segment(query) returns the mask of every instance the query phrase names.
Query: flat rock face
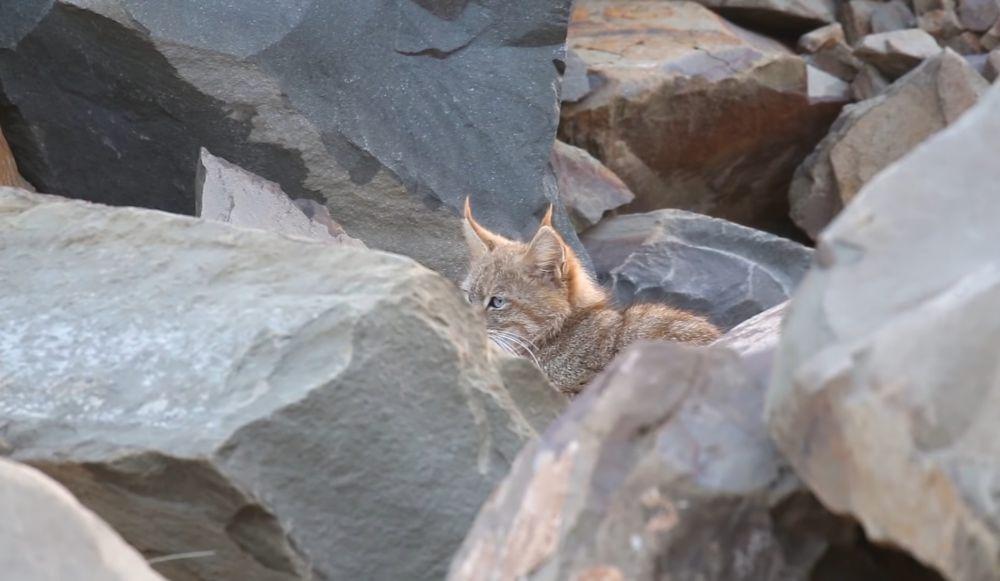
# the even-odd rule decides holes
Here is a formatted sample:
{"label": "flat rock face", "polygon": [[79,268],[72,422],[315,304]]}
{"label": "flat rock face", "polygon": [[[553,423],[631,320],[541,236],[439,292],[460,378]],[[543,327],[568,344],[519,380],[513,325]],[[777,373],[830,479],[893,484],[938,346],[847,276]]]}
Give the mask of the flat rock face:
{"label": "flat rock face", "polygon": [[407,258],[343,245],[333,245],[148,210],[106,207],[3,188],[0,192],[0,277],[6,288],[0,299],[0,417],[5,455],[37,467],[63,484],[149,558],[210,549],[212,558],[175,560],[157,566],[169,579],[440,579],[477,510],[521,446],[558,413],[563,402],[527,362],[501,360],[490,350],[477,318],[451,283]]}
{"label": "flat rock face", "polygon": [[644,214],[625,215],[609,218],[583,236],[584,243],[592,257],[599,277],[610,285],[619,301],[626,304],[636,301],[657,301],[708,315],[712,321],[723,328],[729,328],[787,299],[810,265],[811,250],[798,243],[725,221],[678,210],[663,210]]}
{"label": "flat rock face", "polygon": [[988,87],[986,81],[960,56],[948,49],[896,82],[878,97],[845,108],[828,135],[797,171],[790,190],[792,217],[801,228],[814,238],[870,179],[930,136],[953,122],[972,106]]}
{"label": "flat rock face", "polygon": [[551,163],[557,179],[559,196],[577,231],[583,231],[599,222],[606,213],[632,201],[635,197],[622,180],[585,150],[557,141],[551,154]]}
{"label": "flat rock face", "polygon": [[[0,99],[7,136],[19,152],[22,169],[41,191],[116,205],[133,205],[189,214],[194,211],[195,170],[200,147],[280,185],[290,197],[323,200],[348,233],[373,247],[405,254],[457,280],[466,264],[457,209],[470,194],[481,222],[510,236],[528,236],[557,192],[547,164],[558,120],[557,63],[562,57],[570,0],[490,0],[472,3],[452,0],[345,1],[293,0],[207,0],[180,2],[153,0],[5,0],[0,29]],[[567,240],[577,243],[567,217],[557,208],[557,222]]]}
{"label": "flat rock face", "polygon": [[590,151],[627,183],[636,196],[631,212],[673,207],[710,214],[746,224],[772,227],[787,213],[787,186],[795,167],[820,138],[844,102],[837,100],[811,100],[805,62],[782,45],[733,25],[703,7],[693,3],[640,0],[609,2],[586,0],[575,4],[568,44],[586,63],[595,88],[576,103],[563,103],[561,137]]}
{"label": "flat rock face", "polygon": [[20,175],[15,159],[0,127],[0,187],[5,186],[33,190],[32,186]]}
{"label": "flat rock face", "polygon": [[929,58],[939,54],[941,50],[934,37],[920,29],[898,30],[869,35],[862,39],[855,50],[855,55],[874,66],[891,79],[895,79],[905,74]]}
{"label": "flat rock face", "polygon": [[342,243],[364,246],[361,242],[347,236],[342,227],[333,222],[326,207],[304,200],[291,200],[276,183],[261,178],[202,149],[200,155],[196,187],[196,214],[203,218],[258,229],[334,243]]}
{"label": "flat rock face", "polygon": [[996,493],[1000,477],[1000,372],[997,365],[997,346],[1000,342],[1000,232],[995,221],[1000,212],[1000,166],[995,161],[1000,145],[1000,88],[994,87],[971,111],[873,179],[820,238],[817,252],[819,268],[813,269],[800,287],[786,317],[776,372],[768,394],[767,415],[773,437],[798,472],[831,510],[855,515],[873,540],[901,547],[951,579],[1000,580],[1000,507]]}
{"label": "flat rock face", "polygon": [[64,581],[70,579],[82,581],[162,581],[162,577],[153,571],[137,551],[126,544],[111,528],[78,502],[67,490],[35,469],[0,458],[0,566],[6,579],[30,581]]}
{"label": "flat rock face", "polygon": [[800,488],[769,440],[760,416],[765,384],[752,379],[735,353],[721,348],[695,349],[675,344],[661,343],[632,346],[597,380],[541,438],[521,451],[510,473],[485,504],[450,568],[449,581],[552,580],[560,579],[638,581],[663,579],[664,571],[679,581],[710,580],[803,581],[827,544],[815,531],[799,530],[779,506]]}

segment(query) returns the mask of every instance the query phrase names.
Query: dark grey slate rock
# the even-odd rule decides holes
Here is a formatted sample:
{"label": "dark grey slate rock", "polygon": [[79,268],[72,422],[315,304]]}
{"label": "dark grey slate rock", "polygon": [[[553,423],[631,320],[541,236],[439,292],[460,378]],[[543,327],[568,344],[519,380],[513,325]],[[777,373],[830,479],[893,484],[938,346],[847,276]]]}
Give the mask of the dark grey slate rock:
{"label": "dark grey slate rock", "polygon": [[167,561],[157,567],[172,580],[440,579],[474,516],[521,446],[559,413],[564,400],[523,360],[509,361],[490,348],[481,323],[452,283],[405,257],[136,208],[113,208],[0,187],[0,375],[3,379],[0,418],[4,454],[39,468],[65,486],[148,557],[209,550],[212,557]]}
{"label": "dark grey slate rock", "polygon": [[[194,212],[194,172],[200,147],[280,185],[291,197],[322,200],[350,234],[373,247],[406,254],[456,279],[465,267],[457,208],[471,194],[480,221],[510,236],[528,235],[556,194],[547,161],[558,119],[558,76],[570,0],[490,0],[474,3],[449,0],[345,1],[293,0],[204,0],[200,1],[122,0],[80,3],[69,0],[4,0],[0,39],[0,119],[26,176],[40,191],[117,205],[135,205],[182,213]],[[575,234],[561,208],[555,219],[564,236],[576,245]]]}
{"label": "dark grey slate rock", "polygon": [[598,276],[612,288],[616,297],[623,303],[638,301],[658,301],[705,314],[720,327],[729,328],[787,299],[810,265],[811,250],[795,242],[726,221],[679,210],[662,210],[643,214],[622,215],[607,219],[581,237],[594,262]]}

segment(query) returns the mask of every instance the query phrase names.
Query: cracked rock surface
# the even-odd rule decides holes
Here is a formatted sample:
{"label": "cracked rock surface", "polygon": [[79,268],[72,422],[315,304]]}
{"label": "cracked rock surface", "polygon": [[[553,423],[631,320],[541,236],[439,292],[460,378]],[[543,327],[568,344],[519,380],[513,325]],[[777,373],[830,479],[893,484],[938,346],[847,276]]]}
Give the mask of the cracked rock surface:
{"label": "cracked rock surface", "polygon": [[641,0],[622,2],[583,0],[574,6],[568,45],[587,65],[591,92],[573,103],[563,103],[560,137],[591,152],[628,184],[636,197],[628,211],[645,211],[669,207],[705,213],[748,225],[778,230],[786,224],[788,184],[795,168],[821,137],[844,103],[844,98],[812,99],[805,61],[779,43],[733,25],[696,3]]}
{"label": "cracked rock surface", "polygon": [[[0,354],[0,429],[4,455],[37,467],[64,485],[147,557],[209,550],[212,556],[163,562],[158,569],[169,579],[291,580],[296,579],[440,579],[481,503],[503,475],[520,447],[561,410],[562,400],[526,361],[504,359],[489,348],[479,322],[451,282],[404,257],[353,247],[299,239],[149,210],[108,207],[7,188],[0,189]],[[41,288],[51,308],[34,309]]]}
{"label": "cracked rock surface", "polygon": [[826,507],[858,518],[873,541],[900,547],[950,580],[1000,580],[1000,469],[1000,373],[997,356],[1000,333],[1000,234],[995,217],[1000,216],[1000,164],[996,163],[1000,142],[1000,87],[995,86],[967,113],[875,177],[818,239],[817,266],[805,278],[788,310],[773,381],[767,395],[767,422],[780,449]]}
{"label": "cracked rock surface", "polygon": [[[400,1],[240,0],[167,1],[157,0],[4,0],[0,28],[0,120],[26,176],[40,191],[115,205],[129,205],[193,214],[195,171],[200,147],[280,185],[291,197],[321,200],[347,233],[373,247],[407,255],[457,280],[466,257],[456,210],[470,194],[479,220],[509,236],[531,234],[549,201],[558,201],[547,161],[558,119],[557,62],[562,60],[570,0]],[[560,207],[555,221],[569,241],[577,238]]]}

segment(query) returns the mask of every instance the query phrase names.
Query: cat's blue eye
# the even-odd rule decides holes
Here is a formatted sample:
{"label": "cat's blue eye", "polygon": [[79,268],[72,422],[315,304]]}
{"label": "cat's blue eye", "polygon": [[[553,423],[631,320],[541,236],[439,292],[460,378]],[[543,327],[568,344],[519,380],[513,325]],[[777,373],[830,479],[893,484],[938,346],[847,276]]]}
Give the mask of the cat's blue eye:
{"label": "cat's blue eye", "polygon": [[488,307],[494,309],[499,309],[503,308],[506,304],[506,300],[502,297],[494,296],[490,298],[488,303]]}

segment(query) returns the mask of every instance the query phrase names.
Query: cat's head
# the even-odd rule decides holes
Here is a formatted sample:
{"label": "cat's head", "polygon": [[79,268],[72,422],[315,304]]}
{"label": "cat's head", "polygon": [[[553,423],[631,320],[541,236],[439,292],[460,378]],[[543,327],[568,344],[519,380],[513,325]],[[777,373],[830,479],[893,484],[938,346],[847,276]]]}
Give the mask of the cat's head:
{"label": "cat's head", "polygon": [[552,226],[552,207],[548,210],[533,238],[527,243],[510,240],[485,228],[473,219],[468,198],[465,203],[463,228],[470,255],[470,268],[462,287],[470,303],[484,312],[488,330],[495,342],[518,345],[518,339],[530,345],[546,339],[559,330],[568,316],[576,309],[592,306],[605,300],[605,293],[590,277],[573,251]]}

